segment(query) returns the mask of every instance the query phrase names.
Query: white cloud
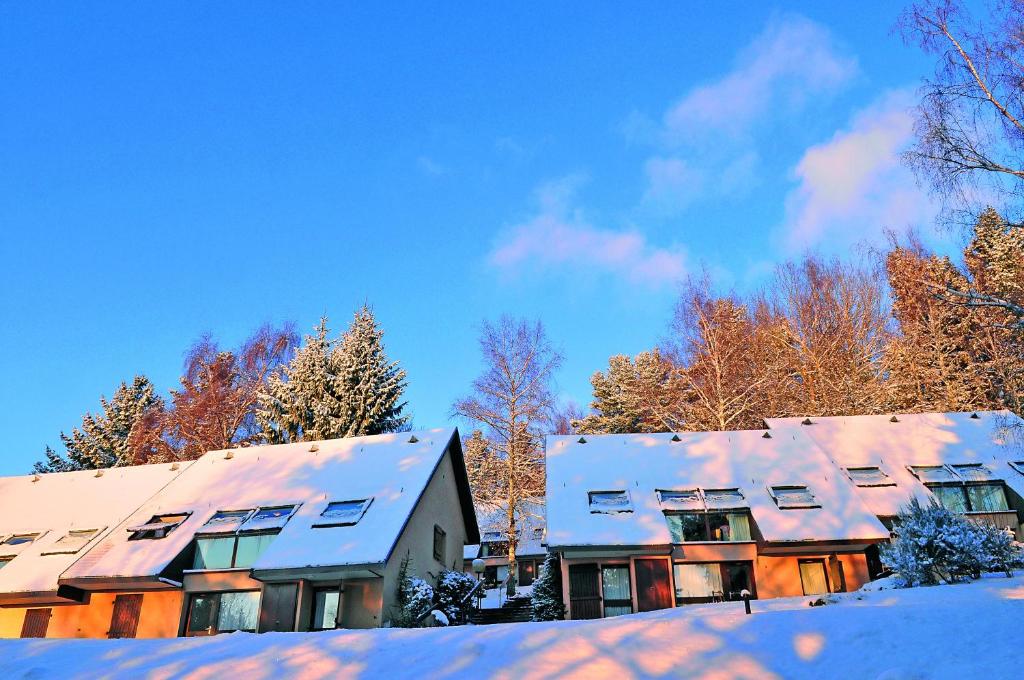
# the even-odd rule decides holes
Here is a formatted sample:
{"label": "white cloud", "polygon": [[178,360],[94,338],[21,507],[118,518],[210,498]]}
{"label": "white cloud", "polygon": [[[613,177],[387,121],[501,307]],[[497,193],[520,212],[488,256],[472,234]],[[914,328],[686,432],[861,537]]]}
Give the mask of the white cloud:
{"label": "white cloud", "polygon": [[795,252],[825,244],[841,246],[878,236],[886,229],[901,230],[931,221],[935,214],[935,206],[923,190],[918,188],[912,173],[900,162],[899,154],[913,138],[913,121],[910,111],[913,99],[910,91],[895,91],[887,94],[870,107],[856,114],[848,128],[837,132],[829,141],[807,149],[793,171],[798,185],[786,197],[786,219],[783,229],[786,250]]}
{"label": "white cloud", "polygon": [[776,16],[738,55],[731,70],[716,80],[694,87],[666,111],[658,124],[633,111],[622,127],[631,140],[651,143],[663,152],[645,162],[646,186],[641,206],[666,215],[680,212],[698,199],[716,199],[742,192],[757,182],[761,158],[757,142],[768,140],[771,135],[755,133],[773,130],[776,135],[778,126],[843,88],[858,72],[857,60],[844,54],[825,27],[798,15]]}
{"label": "white cloud", "polygon": [[444,174],[447,170],[443,165],[426,156],[419,156],[416,161],[417,167],[422,173],[431,176],[439,176]]}
{"label": "white cloud", "polygon": [[609,274],[623,277],[631,282],[657,287],[677,281],[685,274],[685,257],[680,249],[654,247],[640,231],[633,229],[620,230],[597,227],[589,221],[575,204],[575,194],[585,179],[577,174],[544,185],[536,192],[539,209],[535,215],[508,230],[493,248],[489,258],[490,263],[507,274],[514,275],[524,272],[580,275]]}

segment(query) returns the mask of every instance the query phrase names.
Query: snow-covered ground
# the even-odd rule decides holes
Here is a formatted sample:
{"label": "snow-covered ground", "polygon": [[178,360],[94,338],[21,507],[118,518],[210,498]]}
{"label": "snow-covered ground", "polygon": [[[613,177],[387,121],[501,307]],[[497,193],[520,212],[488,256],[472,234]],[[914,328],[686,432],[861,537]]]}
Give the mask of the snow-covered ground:
{"label": "snow-covered ground", "polygon": [[754,615],[745,617],[741,602],[696,606],[597,621],[534,623],[440,629],[347,631],[324,633],[233,634],[203,639],[141,640],[0,640],[0,677],[7,678],[270,678],[497,678],[501,679],[678,677],[713,678],[884,678],[888,680],[916,678],[1021,678],[1024,659],[1018,636],[1024,616],[1024,575],[1013,578],[993,577],[971,584],[902,590],[875,590],[834,596],[835,605],[807,607],[808,597],[753,602]]}

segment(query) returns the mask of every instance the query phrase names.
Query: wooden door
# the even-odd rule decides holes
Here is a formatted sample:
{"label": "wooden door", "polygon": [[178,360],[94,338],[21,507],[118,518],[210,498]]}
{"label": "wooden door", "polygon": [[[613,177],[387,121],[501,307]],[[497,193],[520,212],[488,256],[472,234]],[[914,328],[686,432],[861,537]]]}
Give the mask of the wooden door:
{"label": "wooden door", "polygon": [[297,583],[264,584],[259,623],[259,632],[287,632],[295,630],[295,615],[298,585]]}
{"label": "wooden door", "polygon": [[20,638],[45,638],[47,633],[48,623],[51,616],[51,609],[48,608],[44,609],[31,609],[26,611]]}
{"label": "wooden door", "polygon": [[638,611],[642,612],[668,608],[673,605],[673,597],[669,575],[669,564],[667,559],[638,559],[634,562],[636,574],[636,583],[638,606]]}
{"label": "wooden door", "polygon": [[108,635],[109,639],[135,638],[140,616],[143,598],[143,594],[122,594],[115,597],[110,628]]}
{"label": "wooden door", "polygon": [[599,572],[597,564],[577,564],[569,566],[570,606],[570,619],[595,619],[601,617],[601,599],[599,589]]}

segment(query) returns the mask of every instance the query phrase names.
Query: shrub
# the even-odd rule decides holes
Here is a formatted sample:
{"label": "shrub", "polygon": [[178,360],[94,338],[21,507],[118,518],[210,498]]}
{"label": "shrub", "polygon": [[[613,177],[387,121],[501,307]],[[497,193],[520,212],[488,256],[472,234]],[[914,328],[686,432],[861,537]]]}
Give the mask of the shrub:
{"label": "shrub", "polygon": [[436,591],[436,600],[437,608],[444,612],[452,625],[459,625],[467,619],[472,607],[472,601],[464,601],[475,586],[477,582],[473,576],[462,572],[450,570],[443,570],[439,576]]}
{"label": "shrub", "polygon": [[902,586],[931,585],[978,578],[982,572],[1000,571],[1010,574],[1014,567],[1024,566],[1024,550],[1020,544],[1015,542],[1011,533],[987,524],[971,521],[942,507],[933,498],[926,507],[916,499],[898,516],[895,531],[896,537],[891,544],[881,548],[882,561],[894,571]]}
{"label": "shrub", "polygon": [[434,600],[434,590],[431,585],[422,579],[409,575],[409,569],[411,561],[410,555],[406,555],[401,562],[400,567],[396,597],[396,603],[398,610],[392,620],[392,624],[396,627],[414,627],[420,624],[416,620],[430,608]]}

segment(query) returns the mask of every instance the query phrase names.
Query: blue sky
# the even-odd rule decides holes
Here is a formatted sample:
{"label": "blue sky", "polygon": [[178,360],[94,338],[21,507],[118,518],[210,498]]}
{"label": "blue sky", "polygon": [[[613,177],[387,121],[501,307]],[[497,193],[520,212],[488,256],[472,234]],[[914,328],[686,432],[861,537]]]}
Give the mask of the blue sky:
{"label": "blue sky", "polygon": [[879,242],[884,229],[928,225],[935,209],[896,158],[912,134],[907,109],[930,62],[891,31],[898,9],[891,3],[642,3],[471,5],[360,7],[338,3],[69,4],[9,2],[0,4],[0,349],[7,359],[0,399],[0,474],[22,473],[122,380],[145,372],[164,390],[175,385],[185,348],[205,331],[231,346],[262,322],[292,320],[307,333],[323,313],[340,329],[363,301],[371,302],[385,328],[389,352],[409,370],[409,403],[417,426],[446,425],[451,401],[465,392],[479,368],[475,337],[481,319],[505,312],[541,318],[567,358],[557,384],[565,397],[587,404],[590,374],[616,353],[637,353],[664,337],[679,279],[707,267],[722,288],[757,289],[774,263],[810,249],[847,254],[863,242]]}

